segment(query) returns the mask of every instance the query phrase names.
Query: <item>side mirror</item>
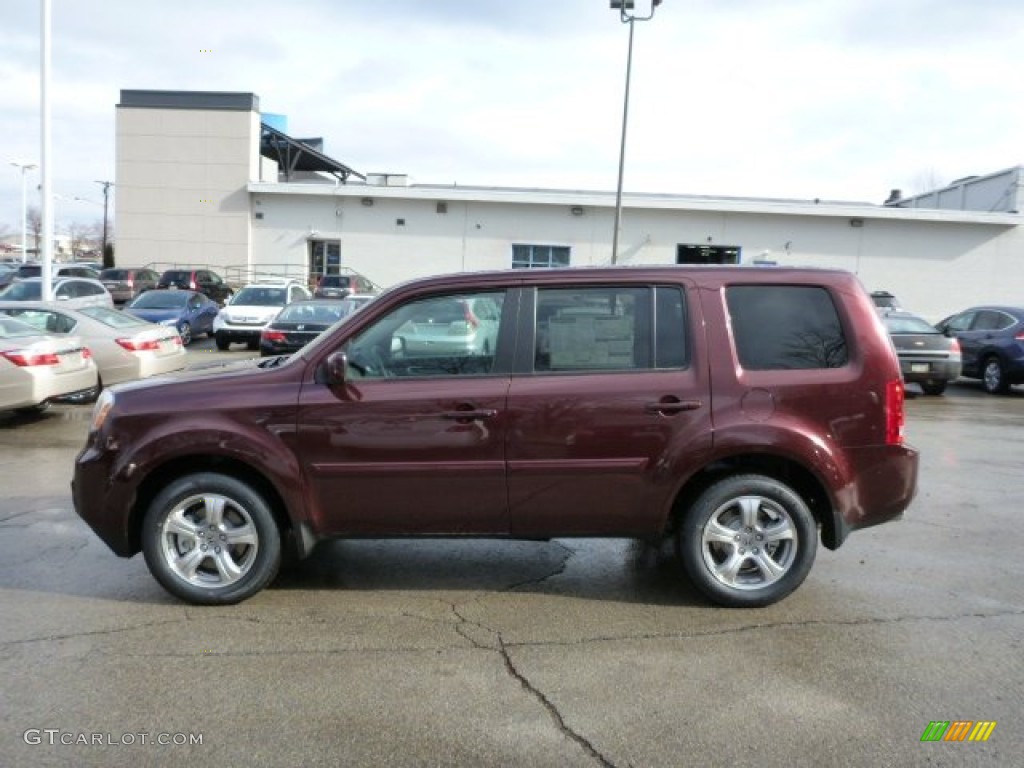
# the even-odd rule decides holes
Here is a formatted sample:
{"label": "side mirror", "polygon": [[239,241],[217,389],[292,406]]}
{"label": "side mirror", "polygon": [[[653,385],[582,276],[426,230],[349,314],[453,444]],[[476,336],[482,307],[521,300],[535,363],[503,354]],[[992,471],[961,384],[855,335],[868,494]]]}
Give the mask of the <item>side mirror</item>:
{"label": "side mirror", "polygon": [[331,354],[327,359],[325,364],[326,372],[326,384],[329,386],[343,386],[347,380],[347,374],[348,362],[346,353],[342,351],[338,351]]}

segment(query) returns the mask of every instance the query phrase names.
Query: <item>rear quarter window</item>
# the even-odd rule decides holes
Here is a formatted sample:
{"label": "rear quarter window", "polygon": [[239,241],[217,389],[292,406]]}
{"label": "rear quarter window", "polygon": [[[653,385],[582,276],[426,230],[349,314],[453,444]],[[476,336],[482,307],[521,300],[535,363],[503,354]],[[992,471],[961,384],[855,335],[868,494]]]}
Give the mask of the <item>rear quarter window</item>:
{"label": "rear quarter window", "polygon": [[738,358],[742,367],[749,370],[810,369],[836,368],[845,366],[849,359],[847,342],[832,298],[827,290],[818,286],[744,285],[727,287],[726,297]]}

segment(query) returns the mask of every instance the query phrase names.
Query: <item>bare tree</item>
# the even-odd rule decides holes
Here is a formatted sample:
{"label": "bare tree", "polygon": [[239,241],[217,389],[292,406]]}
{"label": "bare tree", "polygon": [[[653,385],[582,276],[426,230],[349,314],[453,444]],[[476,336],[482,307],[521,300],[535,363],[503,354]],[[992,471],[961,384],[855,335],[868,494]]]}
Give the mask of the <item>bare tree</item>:
{"label": "bare tree", "polygon": [[40,209],[36,207],[28,207],[26,217],[28,229],[32,236],[34,241],[34,252],[39,255],[41,251],[42,222],[42,218]]}

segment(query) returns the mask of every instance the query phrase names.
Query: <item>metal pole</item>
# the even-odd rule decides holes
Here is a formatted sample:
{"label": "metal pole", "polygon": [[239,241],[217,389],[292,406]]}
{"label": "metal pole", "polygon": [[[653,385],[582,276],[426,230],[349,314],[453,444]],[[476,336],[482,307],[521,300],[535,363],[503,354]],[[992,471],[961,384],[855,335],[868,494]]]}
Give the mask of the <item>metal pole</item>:
{"label": "metal pole", "polygon": [[41,149],[42,211],[42,225],[43,239],[42,243],[41,294],[42,300],[49,301],[53,299],[51,266],[52,260],[54,225],[53,217],[52,174],[52,158],[51,109],[48,90],[51,73],[51,0],[42,0],[41,27],[41,127],[42,145]]}
{"label": "metal pole", "polygon": [[36,164],[11,161],[11,165],[19,168],[22,176],[21,185],[21,260],[23,264],[27,259],[27,181],[26,177],[27,171],[37,168]]}
{"label": "metal pole", "polygon": [[631,16],[628,20],[629,28],[629,36],[625,85],[619,161],[615,208],[612,254],[611,261],[613,265],[617,263],[618,255],[618,246],[622,206],[622,194],[628,113],[634,28],[634,20]]}
{"label": "metal pole", "polygon": [[26,177],[28,166],[22,166],[21,171],[22,179],[21,202],[21,258],[23,264],[27,259],[27,181]]}
{"label": "metal pole", "polygon": [[103,220],[101,259],[104,264],[106,264],[106,251],[108,235],[108,207],[109,189],[113,182],[107,181],[95,181],[102,186],[104,199],[103,206],[104,211]]}

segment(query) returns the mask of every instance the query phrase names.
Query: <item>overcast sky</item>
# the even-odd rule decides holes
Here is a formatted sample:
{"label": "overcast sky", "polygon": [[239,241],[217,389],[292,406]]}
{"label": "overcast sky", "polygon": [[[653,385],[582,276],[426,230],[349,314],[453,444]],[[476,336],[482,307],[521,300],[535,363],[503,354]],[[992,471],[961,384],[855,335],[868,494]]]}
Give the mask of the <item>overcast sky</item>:
{"label": "overcast sky", "polygon": [[[258,95],[262,112],[286,114],[291,136],[324,138],[326,154],[360,172],[408,173],[418,183],[614,190],[616,184],[628,31],[604,0],[52,0],[53,181],[57,230],[68,220],[99,220],[102,180],[114,180],[114,112],[121,89],[244,91]],[[624,189],[630,191],[882,202],[892,187],[911,191],[1024,163],[1024,1],[1010,0],[664,0],[653,20],[636,24]],[[40,161],[40,1],[25,0],[5,5],[0,68],[4,161],[0,178],[0,231],[20,231],[21,173],[5,161]],[[29,173],[29,205],[38,204],[38,171]]]}

